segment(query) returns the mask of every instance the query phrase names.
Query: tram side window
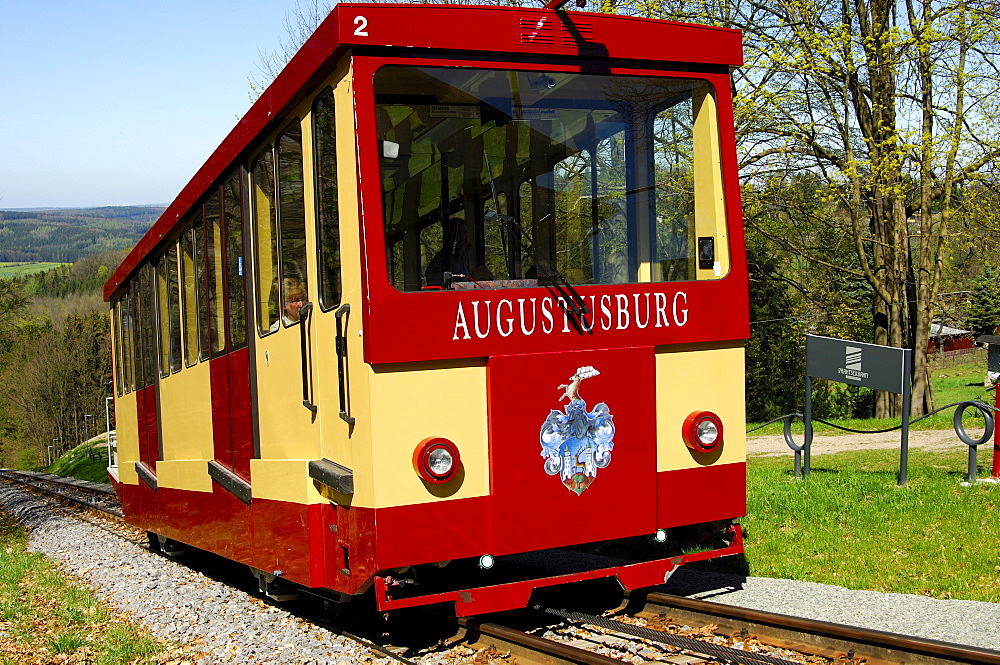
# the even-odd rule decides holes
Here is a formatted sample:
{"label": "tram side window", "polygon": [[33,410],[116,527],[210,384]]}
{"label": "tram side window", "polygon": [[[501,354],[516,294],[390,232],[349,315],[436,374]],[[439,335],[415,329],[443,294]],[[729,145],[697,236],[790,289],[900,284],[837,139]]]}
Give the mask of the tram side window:
{"label": "tram side window", "polygon": [[168,260],[166,252],[158,258],[156,266],[156,282],[157,324],[159,335],[159,374],[161,378],[168,376],[170,372],[170,354],[169,303],[168,294],[169,286],[167,266]]}
{"label": "tram side window", "polygon": [[155,375],[155,351],[156,343],[153,324],[154,312],[152,305],[153,298],[152,264],[145,264],[139,274],[138,312],[139,332],[139,342],[138,347],[141,352],[140,375],[137,379],[137,388],[144,388],[153,384]]}
{"label": "tram side window", "polygon": [[245,272],[243,256],[243,200],[241,182],[242,171],[238,170],[223,184],[225,225],[227,281],[228,289],[230,350],[241,348],[246,345]]}
{"label": "tram side window", "polygon": [[131,393],[134,389],[135,344],[134,339],[134,317],[132,313],[132,282],[129,282],[126,286],[121,303],[122,344],[123,348],[122,354],[124,394]]}
{"label": "tram side window", "polygon": [[193,225],[183,231],[180,241],[181,251],[181,281],[183,325],[181,329],[186,366],[190,367],[198,363],[198,342],[199,336],[198,317],[199,295],[200,291],[196,263],[198,259],[200,237],[196,235],[196,229]]}
{"label": "tram side window", "polygon": [[337,178],[335,108],[332,89],[328,89],[315,99],[313,110],[314,134],[314,147],[318,212],[319,288],[320,307],[326,312],[340,303],[341,296],[340,244]]}
{"label": "tram side window", "polygon": [[177,242],[171,242],[167,252],[167,293],[168,317],[170,332],[170,342],[169,365],[172,373],[180,370],[182,366],[181,353],[180,297]]}
{"label": "tram side window", "polygon": [[112,339],[114,359],[114,378],[116,391],[116,395],[120,397],[123,393],[123,363],[121,339],[122,324],[121,313],[121,298],[113,304],[111,309],[112,327]]}
{"label": "tram side window", "polygon": [[267,150],[258,157],[253,164],[251,171],[256,248],[257,292],[257,312],[258,332],[263,335],[276,328],[281,308],[279,300],[277,250],[277,221],[275,212],[274,167],[271,150]]}
{"label": "tram side window", "polygon": [[208,276],[208,262],[206,250],[204,215],[202,211],[196,215],[193,224],[197,260],[195,264],[197,287],[197,314],[199,323],[198,356],[200,360],[207,360],[210,356],[211,342],[209,323],[209,308],[207,292]]}
{"label": "tram side window", "polygon": [[223,229],[221,215],[221,201],[217,192],[207,200],[204,207],[205,213],[206,251],[205,259],[206,273],[206,286],[208,321],[202,321],[206,326],[210,353],[212,358],[225,350],[225,305],[224,300]]}
{"label": "tram side window", "polygon": [[299,309],[308,299],[305,238],[304,181],[301,130],[297,121],[277,138],[277,168],[279,237],[279,268],[281,279],[281,318],[285,326],[293,325],[299,321]]}

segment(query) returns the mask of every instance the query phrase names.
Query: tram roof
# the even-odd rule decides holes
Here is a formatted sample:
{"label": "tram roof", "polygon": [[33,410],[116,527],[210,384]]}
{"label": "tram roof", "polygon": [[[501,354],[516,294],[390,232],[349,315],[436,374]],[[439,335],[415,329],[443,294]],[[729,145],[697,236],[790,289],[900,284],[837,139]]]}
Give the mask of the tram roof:
{"label": "tram roof", "polygon": [[[348,49],[365,47],[386,48],[427,49],[497,55],[498,59],[510,54],[556,57],[580,56],[590,59],[616,59],[677,63],[680,70],[696,65],[731,67],[743,65],[740,30],[615,15],[551,9],[465,5],[339,3],[190,180],[126,258],[104,286],[104,298],[109,301],[140,264],[189,213],[212,185],[219,182],[255,142],[285,118],[285,112],[299,103]],[[363,27],[356,19],[364,17]]]}

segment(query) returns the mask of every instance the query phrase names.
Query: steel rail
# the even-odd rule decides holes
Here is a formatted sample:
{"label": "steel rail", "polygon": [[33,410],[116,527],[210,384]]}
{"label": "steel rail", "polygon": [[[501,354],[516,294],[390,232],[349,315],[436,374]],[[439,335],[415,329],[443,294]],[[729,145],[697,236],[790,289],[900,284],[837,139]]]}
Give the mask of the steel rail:
{"label": "steel rail", "polygon": [[5,469],[0,469],[0,476],[7,479],[59,498],[121,518],[125,517],[119,506],[111,507],[72,495],[68,492],[50,487],[42,487],[41,482],[61,488],[69,488],[83,492],[100,495],[104,501],[118,503],[112,489],[110,495],[96,483],[85,481],[72,482],[73,479],[66,479],[48,474],[43,474]]}
{"label": "steel rail", "polygon": [[535,606],[535,609],[558,616],[569,621],[593,625],[612,631],[667,645],[716,659],[725,663],[734,663],[740,665],[796,665],[794,662],[767,654],[758,653],[716,644],[703,640],[668,633],[612,620],[608,618]]}
{"label": "steel rail", "polygon": [[764,642],[811,654],[834,658],[846,655],[851,658],[864,658],[871,665],[878,663],[906,663],[936,665],[946,663],[974,663],[984,665],[1000,665],[1000,651],[929,639],[905,636],[887,632],[731,606],[720,603],[658,593],[631,592],[627,609],[630,614],[668,615],[675,621],[688,621],[717,624],[721,632],[752,634]]}

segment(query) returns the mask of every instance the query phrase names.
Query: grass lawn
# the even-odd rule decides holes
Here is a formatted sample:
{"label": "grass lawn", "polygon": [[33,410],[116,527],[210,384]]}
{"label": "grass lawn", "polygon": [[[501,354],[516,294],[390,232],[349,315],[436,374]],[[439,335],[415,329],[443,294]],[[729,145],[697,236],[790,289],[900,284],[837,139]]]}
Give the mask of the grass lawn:
{"label": "grass lawn", "polygon": [[102,483],[108,483],[106,447],[104,436],[90,443],[83,443],[77,446],[59,458],[50,467],[43,469],[47,472],[62,476]]}
{"label": "grass lawn", "polygon": [[98,601],[89,590],[68,580],[40,554],[25,552],[25,532],[9,517],[0,511],[0,662],[4,665],[31,665],[61,662],[90,663],[97,665],[134,664],[164,662],[169,657],[168,650],[142,629],[116,616]]}
{"label": "grass lawn", "polygon": [[[853,451],[813,457],[812,475],[803,481],[792,477],[790,457],[751,457],[748,461],[748,514],[742,521],[745,534],[745,561],[718,559],[707,565],[714,570],[833,584],[850,588],[995,602],[1000,600],[1000,485],[983,483],[962,487],[968,453],[962,448],[946,452],[910,450],[909,485],[897,487],[898,450]],[[988,477],[991,455],[985,450],[980,458],[979,478]]]}
{"label": "grass lawn", "polygon": [[66,264],[63,263],[49,262],[37,262],[33,263],[21,262],[0,262],[0,279],[11,279],[49,270]]}

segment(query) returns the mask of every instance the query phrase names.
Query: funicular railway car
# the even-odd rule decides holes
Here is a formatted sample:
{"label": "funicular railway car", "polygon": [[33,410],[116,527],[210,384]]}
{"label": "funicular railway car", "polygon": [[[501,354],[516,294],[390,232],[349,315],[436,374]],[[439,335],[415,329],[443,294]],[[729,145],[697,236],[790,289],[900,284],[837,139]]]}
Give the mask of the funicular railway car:
{"label": "funicular railway car", "polygon": [[[459,616],[526,605],[533,589],[578,580],[615,576],[626,589],[658,584],[685,561],[743,551],[737,519],[745,513],[744,340],[748,335],[748,292],[735,153],[729,68],[742,64],[738,31],[559,9],[340,3],[177,197],[108,282],[115,364],[118,464],[109,471],[128,519],[169,550],[188,544],[250,566],[266,592],[279,596],[298,584],[342,599],[371,591],[380,610],[452,602]],[[652,543],[691,525],[712,525],[722,538],[712,550],[686,555],[648,554],[634,561],[537,574],[523,563],[554,550],[603,541]]]}

